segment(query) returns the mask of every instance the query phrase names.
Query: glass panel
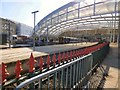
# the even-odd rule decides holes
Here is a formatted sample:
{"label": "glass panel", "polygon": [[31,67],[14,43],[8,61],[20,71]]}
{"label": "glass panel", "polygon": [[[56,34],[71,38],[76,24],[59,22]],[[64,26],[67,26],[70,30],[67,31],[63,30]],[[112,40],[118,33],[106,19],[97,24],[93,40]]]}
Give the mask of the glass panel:
{"label": "glass panel", "polygon": [[105,0],[95,0],[96,3],[101,2],[107,1]]}
{"label": "glass panel", "polygon": [[61,15],[59,17],[59,21],[62,22],[60,21],[65,21],[66,19],[66,14]]}
{"label": "glass panel", "polygon": [[78,9],[78,4],[79,3],[75,4],[72,6],[68,7],[68,12],[71,11],[76,10],[74,9]]}
{"label": "glass panel", "polygon": [[86,5],[90,5],[94,3],[94,0],[85,0],[83,1]]}
{"label": "glass panel", "polygon": [[80,11],[80,17],[88,16],[92,16],[93,14],[93,6],[89,6],[91,7],[82,8]]}
{"label": "glass panel", "polygon": [[69,12],[68,15],[68,19],[71,19],[79,17],[78,16],[78,10],[74,10],[76,11]]}
{"label": "glass panel", "polygon": [[68,12],[73,10],[75,9],[71,6],[69,7],[68,8]]}
{"label": "glass panel", "polygon": [[53,18],[57,16],[58,16],[58,12],[57,14],[53,14],[52,17]]}
{"label": "glass panel", "polygon": [[59,12],[59,15],[66,13],[66,9],[62,10]]}
{"label": "glass panel", "polygon": [[109,12],[108,11],[108,10],[105,4],[97,4],[95,10],[95,14],[101,14]]}
{"label": "glass panel", "polygon": [[115,8],[114,10],[115,3],[113,2],[107,2],[105,3],[106,9],[110,12],[114,12]]}
{"label": "glass panel", "polygon": [[58,17],[56,17],[52,19],[52,25],[58,23]]}

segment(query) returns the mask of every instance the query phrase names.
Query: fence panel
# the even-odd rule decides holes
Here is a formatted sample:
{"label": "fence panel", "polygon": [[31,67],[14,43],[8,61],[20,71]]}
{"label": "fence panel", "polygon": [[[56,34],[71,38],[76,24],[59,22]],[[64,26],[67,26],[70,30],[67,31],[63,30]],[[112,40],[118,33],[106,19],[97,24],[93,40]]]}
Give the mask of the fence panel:
{"label": "fence panel", "polygon": [[[77,88],[94,87],[89,81],[89,80],[93,73],[101,63],[107,54],[108,54],[109,50],[109,43],[101,43],[103,44],[99,44],[93,47],[87,48],[79,53],[81,54],[82,52],[82,56],[74,57],[73,56],[72,60],[67,60],[71,62],[66,62],[66,61],[62,64],[56,66],[52,69],[51,69],[46,72],[44,72],[25,81],[20,84],[16,87],[16,90],[19,90],[21,88],[32,89],[30,90],[36,89],[40,89],[44,88],[51,89],[70,88]],[[90,53],[92,54],[87,54]]]}
{"label": "fence panel", "polygon": [[87,54],[89,55],[86,55],[82,57],[80,57],[71,62],[65,64],[61,66],[55,68],[46,72],[42,73],[41,74],[27,80],[23,82],[16,87],[16,90],[19,90],[21,88],[34,89],[41,88],[45,88],[47,87],[48,89],[55,88],[53,89],[64,88],[74,88],[79,85],[79,82],[82,82],[87,75],[89,71],[90,72],[91,71],[93,58],[92,59],[92,54]]}

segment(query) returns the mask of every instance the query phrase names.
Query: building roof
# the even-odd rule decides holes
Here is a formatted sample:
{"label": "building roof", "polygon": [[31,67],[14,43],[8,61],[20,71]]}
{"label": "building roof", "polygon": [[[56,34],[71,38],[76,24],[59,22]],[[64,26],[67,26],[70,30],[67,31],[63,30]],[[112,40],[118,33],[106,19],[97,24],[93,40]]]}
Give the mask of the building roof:
{"label": "building roof", "polygon": [[[45,35],[54,36],[58,36],[62,33],[71,30],[93,30],[103,28],[117,29],[118,27],[118,23],[119,19],[118,16],[120,12],[119,6],[117,5],[120,5],[120,1],[114,0],[97,0],[94,2],[95,0],[83,0],[79,2],[77,2],[73,1],[63,6],[52,12],[45,17],[41,20],[40,20],[36,26],[36,33],[40,36],[47,36]],[[48,35],[47,33],[48,30]]]}

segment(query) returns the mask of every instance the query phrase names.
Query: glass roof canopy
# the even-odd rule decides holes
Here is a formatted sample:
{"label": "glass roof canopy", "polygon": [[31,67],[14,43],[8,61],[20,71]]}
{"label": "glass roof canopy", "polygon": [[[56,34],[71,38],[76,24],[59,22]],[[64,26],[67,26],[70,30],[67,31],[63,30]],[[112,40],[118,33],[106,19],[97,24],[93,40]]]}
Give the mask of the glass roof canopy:
{"label": "glass roof canopy", "polygon": [[86,0],[81,0],[83,1],[77,2],[73,1],[61,7],[49,14],[45,17],[36,25],[35,29],[38,36],[47,36],[45,35],[52,36],[58,36],[62,33],[71,30],[92,30],[104,28],[113,29],[118,29],[118,24],[119,20],[118,15],[120,14],[120,10],[118,5],[120,5],[120,0]]}

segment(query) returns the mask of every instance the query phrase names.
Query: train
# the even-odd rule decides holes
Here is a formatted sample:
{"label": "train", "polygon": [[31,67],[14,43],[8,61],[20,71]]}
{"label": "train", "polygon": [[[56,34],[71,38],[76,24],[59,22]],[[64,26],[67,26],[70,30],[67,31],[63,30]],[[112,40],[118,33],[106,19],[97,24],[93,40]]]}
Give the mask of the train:
{"label": "train", "polygon": [[[48,45],[61,44],[75,43],[78,43],[79,42],[79,38],[73,37],[69,37],[61,36],[57,38],[51,38],[49,37],[47,42],[47,38],[45,37],[43,37],[35,39],[35,45],[38,46],[43,46],[47,44]],[[13,37],[12,35],[12,40],[14,43],[15,44],[28,44],[32,46],[33,44],[33,38],[31,37],[24,36],[20,36],[14,35]]]}
{"label": "train", "polygon": [[79,42],[79,38],[72,37],[68,37],[62,36],[63,37],[59,37],[59,44],[64,44],[71,43],[75,43]]}

